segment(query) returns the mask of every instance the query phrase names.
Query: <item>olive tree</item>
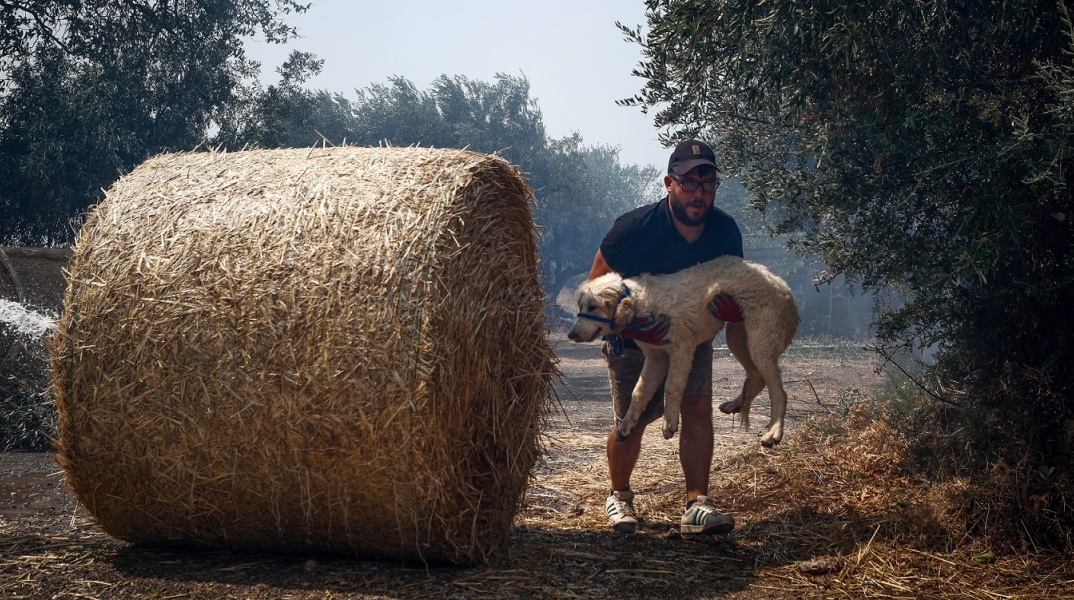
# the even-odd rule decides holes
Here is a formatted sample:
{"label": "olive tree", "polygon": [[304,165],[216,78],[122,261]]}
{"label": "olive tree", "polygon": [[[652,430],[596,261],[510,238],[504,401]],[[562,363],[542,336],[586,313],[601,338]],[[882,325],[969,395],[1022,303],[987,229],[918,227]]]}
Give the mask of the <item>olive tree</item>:
{"label": "olive tree", "polygon": [[[1074,373],[1068,366],[1074,359],[1074,232],[1071,228],[1074,170],[1074,30],[1065,2],[966,0],[847,2],[832,0],[713,1],[649,0],[646,31],[620,26],[645,52],[636,73],[647,81],[639,94],[623,103],[646,107],[671,134],[705,132],[718,138],[721,152],[742,175],[754,206],[769,213],[776,233],[789,235],[793,248],[822,255],[828,267],[822,279],[842,274],[868,287],[893,289],[903,302],[881,307],[877,316],[882,349],[903,345],[938,348],[935,367],[920,383],[939,401],[974,409],[967,417],[978,425],[993,422],[992,433],[1023,446],[1047,473],[1062,465],[1073,449]],[[974,455],[990,461],[1006,446],[983,444]]]}
{"label": "olive tree", "polygon": [[70,220],[100,197],[100,190],[148,156],[166,150],[193,149],[217,123],[217,114],[237,98],[243,82],[255,77],[258,64],[245,58],[242,39],[258,35],[271,42],[283,42],[296,34],[282,17],[309,7],[294,0],[130,0],[122,2],[103,0],[0,0],[0,239],[4,243],[39,244],[63,243],[71,238]]}

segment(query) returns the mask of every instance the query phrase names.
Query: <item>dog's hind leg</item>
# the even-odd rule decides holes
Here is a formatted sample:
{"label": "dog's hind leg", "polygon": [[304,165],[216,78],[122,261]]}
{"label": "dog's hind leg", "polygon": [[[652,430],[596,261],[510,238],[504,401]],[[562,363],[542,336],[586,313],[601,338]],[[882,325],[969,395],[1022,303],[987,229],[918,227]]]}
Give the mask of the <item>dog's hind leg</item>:
{"label": "dog's hind leg", "polygon": [[662,431],[665,439],[673,438],[679,426],[681,400],[684,394],[690,371],[695,348],[688,346],[684,348],[677,347],[671,356],[665,384],[664,405],[664,423]]}
{"label": "dog's hind leg", "polygon": [[749,346],[750,337],[760,335],[756,332],[747,333],[746,327],[753,323],[743,323],[738,330],[728,327],[728,345],[734,357],[744,369],[746,376],[740,395],[733,400],[721,403],[718,407],[720,411],[726,414],[739,414],[738,421],[744,429],[750,429],[749,416],[752,401],[765,387],[765,380],[755,365],[751,355],[753,351]]}
{"label": "dog's hind leg", "polygon": [[740,395],[733,400],[721,403],[718,407],[720,411],[726,414],[738,414],[738,421],[743,428],[748,430],[750,426],[749,417],[752,401],[766,386],[764,377],[755,369],[747,374]]}
{"label": "dog's hind leg", "polygon": [[771,407],[771,416],[768,429],[761,437],[761,444],[765,447],[771,447],[779,443],[782,439],[787,405],[787,396],[781,378],[781,370],[777,362],[774,360],[770,362],[763,362],[759,367],[763,375],[768,388]]}
{"label": "dog's hind leg", "polygon": [[[646,352],[645,361],[640,375],[631,396],[631,402],[626,414],[620,423],[616,435],[617,439],[621,441],[627,438],[636,426],[649,401],[654,395],[667,374],[668,368],[668,355],[663,351]],[[667,394],[665,389],[665,398]]]}

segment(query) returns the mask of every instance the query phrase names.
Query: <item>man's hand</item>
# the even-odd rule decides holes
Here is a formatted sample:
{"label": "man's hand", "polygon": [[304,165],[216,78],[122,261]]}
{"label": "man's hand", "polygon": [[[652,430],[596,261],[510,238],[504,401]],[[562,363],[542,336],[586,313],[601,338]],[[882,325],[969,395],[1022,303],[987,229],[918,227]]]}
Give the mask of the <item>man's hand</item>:
{"label": "man's hand", "polygon": [[635,317],[620,334],[622,337],[650,344],[658,345],[670,343],[666,338],[669,331],[671,320],[670,316],[661,314],[657,315],[646,313]]}
{"label": "man's hand", "polygon": [[719,294],[710,301],[707,306],[708,311],[716,318],[723,321],[736,323],[744,320],[744,316],[741,308],[735,300],[730,295],[724,294]]}

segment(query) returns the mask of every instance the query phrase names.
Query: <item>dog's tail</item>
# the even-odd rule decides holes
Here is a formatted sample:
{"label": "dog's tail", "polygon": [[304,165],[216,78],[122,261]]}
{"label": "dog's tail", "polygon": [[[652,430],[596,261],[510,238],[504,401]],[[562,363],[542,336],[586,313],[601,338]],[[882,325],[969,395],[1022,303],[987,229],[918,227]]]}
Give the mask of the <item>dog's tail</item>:
{"label": "dog's tail", "polygon": [[780,324],[780,329],[784,334],[783,344],[785,349],[789,346],[796,332],[801,320],[793,295],[788,289],[785,300],[782,304],[779,314]]}

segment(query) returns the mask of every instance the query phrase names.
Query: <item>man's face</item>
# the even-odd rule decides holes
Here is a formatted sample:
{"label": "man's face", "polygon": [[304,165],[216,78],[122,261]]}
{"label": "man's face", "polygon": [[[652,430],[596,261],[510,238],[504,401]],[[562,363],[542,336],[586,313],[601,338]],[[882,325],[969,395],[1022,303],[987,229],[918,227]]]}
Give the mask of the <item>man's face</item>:
{"label": "man's face", "polygon": [[[694,227],[704,224],[706,215],[713,205],[717,178],[715,172],[710,171],[702,175],[698,173],[698,169],[694,169],[680,176],[670,174],[665,177],[665,183],[668,193],[670,206],[675,219],[688,226]],[[685,191],[691,187],[695,187],[694,191]]]}

